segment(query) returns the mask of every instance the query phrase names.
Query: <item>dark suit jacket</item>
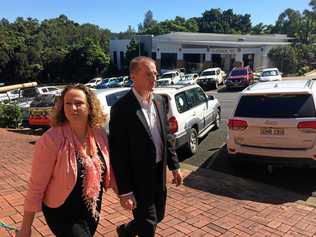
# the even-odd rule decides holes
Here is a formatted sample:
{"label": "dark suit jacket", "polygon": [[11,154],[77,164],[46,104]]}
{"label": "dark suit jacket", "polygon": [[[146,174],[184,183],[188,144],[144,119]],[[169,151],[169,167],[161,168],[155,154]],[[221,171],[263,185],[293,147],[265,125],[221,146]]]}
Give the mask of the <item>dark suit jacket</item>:
{"label": "dark suit jacket", "polygon": [[132,90],[123,97],[111,108],[111,112],[109,128],[110,159],[117,183],[119,194],[123,194],[133,192],[137,200],[150,201],[154,198],[154,191],[158,189],[164,190],[166,186],[166,165],[171,170],[179,168],[179,164],[174,145],[168,141],[167,137],[168,129],[166,109],[162,96],[154,96],[154,103],[160,120],[161,128],[161,133],[163,145],[163,166],[162,183],[161,187],[157,187],[155,180],[156,151],[150,131],[140,105]]}

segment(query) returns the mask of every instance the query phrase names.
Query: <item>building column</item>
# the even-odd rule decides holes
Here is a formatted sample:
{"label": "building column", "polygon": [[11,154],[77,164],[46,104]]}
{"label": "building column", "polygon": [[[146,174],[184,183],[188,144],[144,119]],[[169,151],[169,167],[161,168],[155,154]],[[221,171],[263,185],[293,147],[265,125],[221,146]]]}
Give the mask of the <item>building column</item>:
{"label": "building column", "polygon": [[212,60],[211,53],[208,51],[210,51],[209,48],[207,48],[205,54],[205,61],[203,65],[203,69],[210,68],[212,67]]}
{"label": "building column", "polygon": [[161,64],[161,58],[157,59],[159,58],[156,59],[156,64],[157,72],[160,72]]}
{"label": "building column", "polygon": [[182,48],[179,48],[177,54],[176,68],[183,68],[184,66],[183,55]]}

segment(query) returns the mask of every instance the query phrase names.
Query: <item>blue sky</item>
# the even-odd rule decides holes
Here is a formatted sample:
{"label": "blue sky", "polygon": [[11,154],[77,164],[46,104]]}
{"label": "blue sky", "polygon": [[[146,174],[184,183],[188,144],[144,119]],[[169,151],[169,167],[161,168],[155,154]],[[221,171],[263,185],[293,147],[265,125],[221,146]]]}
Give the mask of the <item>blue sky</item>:
{"label": "blue sky", "polygon": [[107,28],[113,32],[125,31],[130,24],[136,31],[138,23],[143,22],[144,14],[147,10],[152,10],[155,19],[159,21],[169,19],[173,19],[177,16],[181,16],[186,18],[195,17],[199,17],[206,10],[213,8],[220,8],[221,10],[232,9],[235,14],[250,14],[253,25],[262,22],[265,24],[274,24],[281,12],[288,8],[292,8],[301,11],[305,9],[310,9],[309,4],[310,0],[132,0],[88,0],[29,0],[25,1],[21,0],[5,0],[1,2],[0,13],[0,18],[6,18],[11,22],[15,20],[17,16],[38,18],[40,20],[53,18],[63,14],[78,23],[90,23],[95,24],[103,28]]}

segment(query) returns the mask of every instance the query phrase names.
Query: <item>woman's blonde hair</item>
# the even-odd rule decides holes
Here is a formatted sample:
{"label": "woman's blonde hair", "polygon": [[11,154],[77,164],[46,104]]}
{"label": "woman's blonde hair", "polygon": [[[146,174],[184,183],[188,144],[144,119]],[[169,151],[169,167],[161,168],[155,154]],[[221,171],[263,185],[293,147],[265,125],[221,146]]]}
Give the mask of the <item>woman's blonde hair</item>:
{"label": "woman's blonde hair", "polygon": [[69,90],[74,89],[83,91],[86,96],[87,102],[89,108],[88,121],[90,127],[101,127],[105,124],[106,118],[106,116],[102,109],[99,99],[97,97],[94,92],[84,85],[80,84],[76,84],[74,85],[69,85],[64,88],[61,94],[61,95],[56,101],[57,104],[53,107],[50,118],[51,126],[54,126],[52,127],[63,125],[66,121],[67,123],[67,119],[64,112],[64,99],[66,94]]}

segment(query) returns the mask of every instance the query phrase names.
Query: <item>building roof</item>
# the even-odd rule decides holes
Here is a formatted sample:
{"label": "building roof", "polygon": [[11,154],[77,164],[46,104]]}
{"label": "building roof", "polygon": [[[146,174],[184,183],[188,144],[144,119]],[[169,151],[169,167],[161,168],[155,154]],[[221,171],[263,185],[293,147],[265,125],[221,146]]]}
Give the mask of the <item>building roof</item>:
{"label": "building roof", "polygon": [[255,43],[262,42],[266,43],[269,42],[288,42],[291,38],[287,37],[286,35],[280,34],[258,35],[252,35],[230,34],[225,34],[205,33],[201,33],[181,32],[173,32],[168,34],[160,35],[154,37],[154,40],[161,41],[179,41],[184,42],[182,41],[192,42],[196,42],[197,38],[199,42],[212,42],[216,41],[223,42],[221,41],[230,42],[257,42]]}

